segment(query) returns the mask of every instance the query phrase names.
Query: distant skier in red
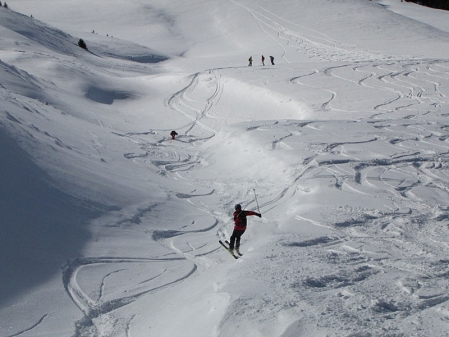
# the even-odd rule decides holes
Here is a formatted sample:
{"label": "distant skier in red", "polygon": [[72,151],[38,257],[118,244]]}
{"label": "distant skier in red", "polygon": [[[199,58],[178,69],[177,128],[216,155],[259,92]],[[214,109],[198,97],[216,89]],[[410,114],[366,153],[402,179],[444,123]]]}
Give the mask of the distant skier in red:
{"label": "distant skier in red", "polygon": [[261,217],[261,214],[253,211],[242,210],[241,204],[235,205],[234,220],[235,226],[232,235],[230,238],[229,250],[233,251],[235,246],[235,250],[239,253],[240,241],[241,237],[244,233],[246,229],[247,225],[247,216],[256,216]]}
{"label": "distant skier in red", "polygon": [[171,131],[170,136],[171,134],[172,139],[176,139],[174,138],[179,134],[175,131]]}

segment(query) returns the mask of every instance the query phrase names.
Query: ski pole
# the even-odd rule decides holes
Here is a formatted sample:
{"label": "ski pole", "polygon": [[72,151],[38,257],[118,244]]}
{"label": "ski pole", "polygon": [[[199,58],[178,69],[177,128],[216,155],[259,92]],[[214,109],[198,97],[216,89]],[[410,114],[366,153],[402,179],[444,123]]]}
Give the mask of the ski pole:
{"label": "ski pole", "polygon": [[257,197],[255,190],[256,189],[253,189],[255,197],[256,205],[257,203],[258,213],[260,213],[260,210],[258,202]]}

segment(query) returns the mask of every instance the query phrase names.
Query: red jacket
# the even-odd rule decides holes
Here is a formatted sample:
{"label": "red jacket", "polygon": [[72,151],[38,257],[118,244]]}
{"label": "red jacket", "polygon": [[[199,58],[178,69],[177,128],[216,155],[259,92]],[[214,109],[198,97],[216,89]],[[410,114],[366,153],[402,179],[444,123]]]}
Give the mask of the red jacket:
{"label": "red jacket", "polygon": [[234,215],[234,224],[235,222],[234,230],[246,230],[247,224],[247,216],[251,216],[253,215],[260,216],[260,214],[252,211],[240,210],[242,211],[235,211],[233,215]]}

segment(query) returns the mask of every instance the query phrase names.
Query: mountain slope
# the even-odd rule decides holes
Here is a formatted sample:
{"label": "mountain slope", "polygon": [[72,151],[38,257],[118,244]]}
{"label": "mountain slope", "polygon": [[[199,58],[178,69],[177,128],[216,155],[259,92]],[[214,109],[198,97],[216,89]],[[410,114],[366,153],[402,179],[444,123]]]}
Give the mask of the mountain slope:
{"label": "mountain slope", "polygon": [[[2,39],[0,43],[0,141],[4,162],[1,168],[2,260],[0,318],[0,336],[230,336],[411,336],[444,335],[447,329],[448,177],[447,115],[449,91],[448,33],[387,10],[388,1],[343,0],[291,1],[151,1],[64,2],[23,0],[12,6],[33,18],[0,8]],[[243,257],[234,261],[217,242],[229,238],[233,228],[232,213],[235,202],[262,213],[262,218],[248,217],[249,226],[242,239]],[[89,52],[76,46],[79,37],[86,41]],[[168,136],[173,129],[179,133],[174,141]],[[250,68],[246,61],[251,54],[255,62]],[[275,56],[275,65],[268,64],[269,55]],[[266,66],[261,65],[261,54],[266,56]]]}

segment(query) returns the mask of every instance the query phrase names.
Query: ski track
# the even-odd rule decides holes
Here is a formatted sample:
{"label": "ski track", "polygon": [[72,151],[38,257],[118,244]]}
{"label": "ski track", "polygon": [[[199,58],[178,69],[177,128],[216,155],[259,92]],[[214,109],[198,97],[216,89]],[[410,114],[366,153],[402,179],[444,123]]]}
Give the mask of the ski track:
{"label": "ski track", "polygon": [[[188,86],[171,96],[168,100],[168,104],[170,108],[181,113],[186,117],[192,121],[185,126],[180,128],[181,131],[185,128],[184,135],[187,136],[191,133],[194,128],[198,126],[208,133],[203,138],[206,139],[213,137],[217,132],[208,126],[202,121],[206,117],[210,117],[207,112],[215,105],[219,102],[222,92],[222,87],[219,70],[210,70],[202,73],[197,73],[192,76],[192,79]],[[213,88],[209,89],[206,87],[212,83]],[[209,96],[202,97],[204,92]],[[195,94],[199,92],[200,94],[198,98]],[[200,85],[202,90],[197,90]]]}
{"label": "ski track", "polygon": [[[328,321],[336,325],[332,328],[344,330],[344,323],[338,326],[335,322],[345,322],[345,317],[358,314],[360,319],[366,319],[371,330],[374,334],[392,330],[387,320],[398,318],[404,319],[421,315],[421,311],[430,309],[448,301],[445,291],[449,285],[447,279],[448,268],[446,261],[436,260],[432,252],[437,248],[440,256],[448,254],[447,234],[441,237],[440,225],[445,227],[448,217],[447,205],[430,204],[412,192],[417,189],[424,188],[438,189],[446,196],[449,192],[449,179],[437,173],[443,168],[438,162],[446,162],[448,154],[446,143],[439,141],[438,129],[435,134],[426,135],[424,143],[419,139],[413,139],[414,147],[424,149],[401,155],[395,155],[388,159],[366,161],[354,158],[343,160],[322,160],[317,157],[307,166],[308,170],[295,180],[295,184],[282,191],[279,198],[274,199],[276,204],[287,203],[291,195],[286,190],[295,190],[310,179],[332,179],[336,189],[356,191],[366,195],[391,201],[401,207],[390,212],[373,213],[369,210],[349,208],[336,209],[337,213],[331,212],[325,222],[297,215],[298,220],[309,222],[316,226],[333,229],[335,237],[322,237],[301,241],[288,241],[280,254],[301,266],[304,253],[309,261],[316,259],[317,263],[327,265],[319,276],[312,270],[300,269],[300,276],[287,272],[283,275],[271,275],[273,287],[287,279],[293,280],[288,289],[291,294],[290,306],[303,306],[310,296],[310,304],[316,306],[316,294],[322,293],[323,303],[333,302],[329,307],[340,308],[339,312],[327,312],[339,318]],[[381,280],[383,273],[393,274],[400,270],[410,276],[406,279],[398,279],[395,301],[382,297],[382,287],[392,287]],[[400,141],[387,139],[397,135],[397,129],[364,144],[381,141],[398,147],[397,153],[404,152]],[[323,144],[320,157],[337,153],[351,144],[342,142],[337,144]],[[440,151],[427,152],[427,143],[439,146]],[[429,296],[419,294],[424,288],[431,289]],[[402,213],[408,214],[409,221],[405,222],[400,218]],[[375,247],[367,246],[375,237]],[[411,125],[405,124],[396,127],[406,129]],[[367,312],[365,317],[360,316],[360,310]],[[409,237],[409,233],[418,233],[416,237]],[[276,260],[276,255],[264,257]],[[252,277],[257,277],[258,272],[254,270]],[[259,273],[270,273],[265,268]],[[331,175],[323,175],[323,169]],[[324,306],[323,314],[327,313]],[[384,232],[384,237],[378,235]]]}
{"label": "ski track", "polygon": [[419,70],[421,66],[428,70],[433,65],[444,65],[449,62],[445,60],[407,60],[387,61],[378,60],[376,61],[350,63],[325,69],[321,71],[315,69],[290,79],[291,83],[329,93],[330,98],[326,101],[315,105],[316,110],[330,111],[349,112],[343,105],[346,97],[339,99],[338,93],[329,83],[329,87],[324,86],[318,87],[307,82],[316,83],[318,78],[323,78],[320,82],[325,83],[325,77],[337,78],[338,80],[347,82],[351,85],[360,87],[361,99],[365,97],[369,100],[369,91],[374,90],[384,92],[385,101],[373,103],[372,107],[373,115],[379,115],[380,119],[383,113],[389,113],[404,110],[410,110],[412,114],[416,111],[434,111],[447,103],[447,77]]}
{"label": "ski track", "polygon": [[40,325],[45,319],[48,315],[47,313],[40,318],[36,324],[34,324],[30,327],[26,329],[11,335],[5,336],[8,337],[15,337],[20,336],[26,334],[27,334],[34,329]]}
{"label": "ski track", "polygon": [[[190,277],[197,269],[197,265],[193,264],[186,274],[179,276],[169,277],[171,280],[156,286],[150,283],[165,274],[165,271],[152,278],[143,281],[138,284],[145,286],[127,291],[130,295],[109,300],[104,299],[105,289],[108,278],[115,273],[123,272],[125,269],[119,267],[125,264],[138,264],[169,263],[174,261],[185,260],[185,258],[133,258],[103,257],[101,258],[80,258],[68,261],[63,268],[63,280],[64,286],[68,295],[83,313],[84,317],[75,323],[76,328],[76,332],[74,336],[96,336],[103,335],[103,326],[105,320],[112,332],[118,329],[110,324],[115,325],[119,320],[120,316],[116,316],[114,312],[125,306],[130,304],[142,297],[183,281]],[[102,265],[104,264],[110,264],[118,268],[104,276],[99,286],[99,295],[97,301],[83,291],[77,279],[78,274],[85,266],[94,265]],[[130,325],[133,318],[132,316],[125,325],[126,336],[130,336]],[[41,321],[46,317],[44,316]]]}
{"label": "ski track", "polygon": [[288,60],[288,54],[291,50],[296,53],[303,53],[313,58],[315,57],[327,61],[351,61],[374,60],[380,57],[379,53],[372,53],[357,50],[355,46],[349,46],[339,41],[330,38],[324,34],[299,25],[284,19],[264,8],[260,6],[256,9],[250,8],[235,0],[230,0],[234,3],[248,11],[253,17],[261,29],[268,37],[276,42],[282,51],[281,56],[285,62],[290,63]]}

